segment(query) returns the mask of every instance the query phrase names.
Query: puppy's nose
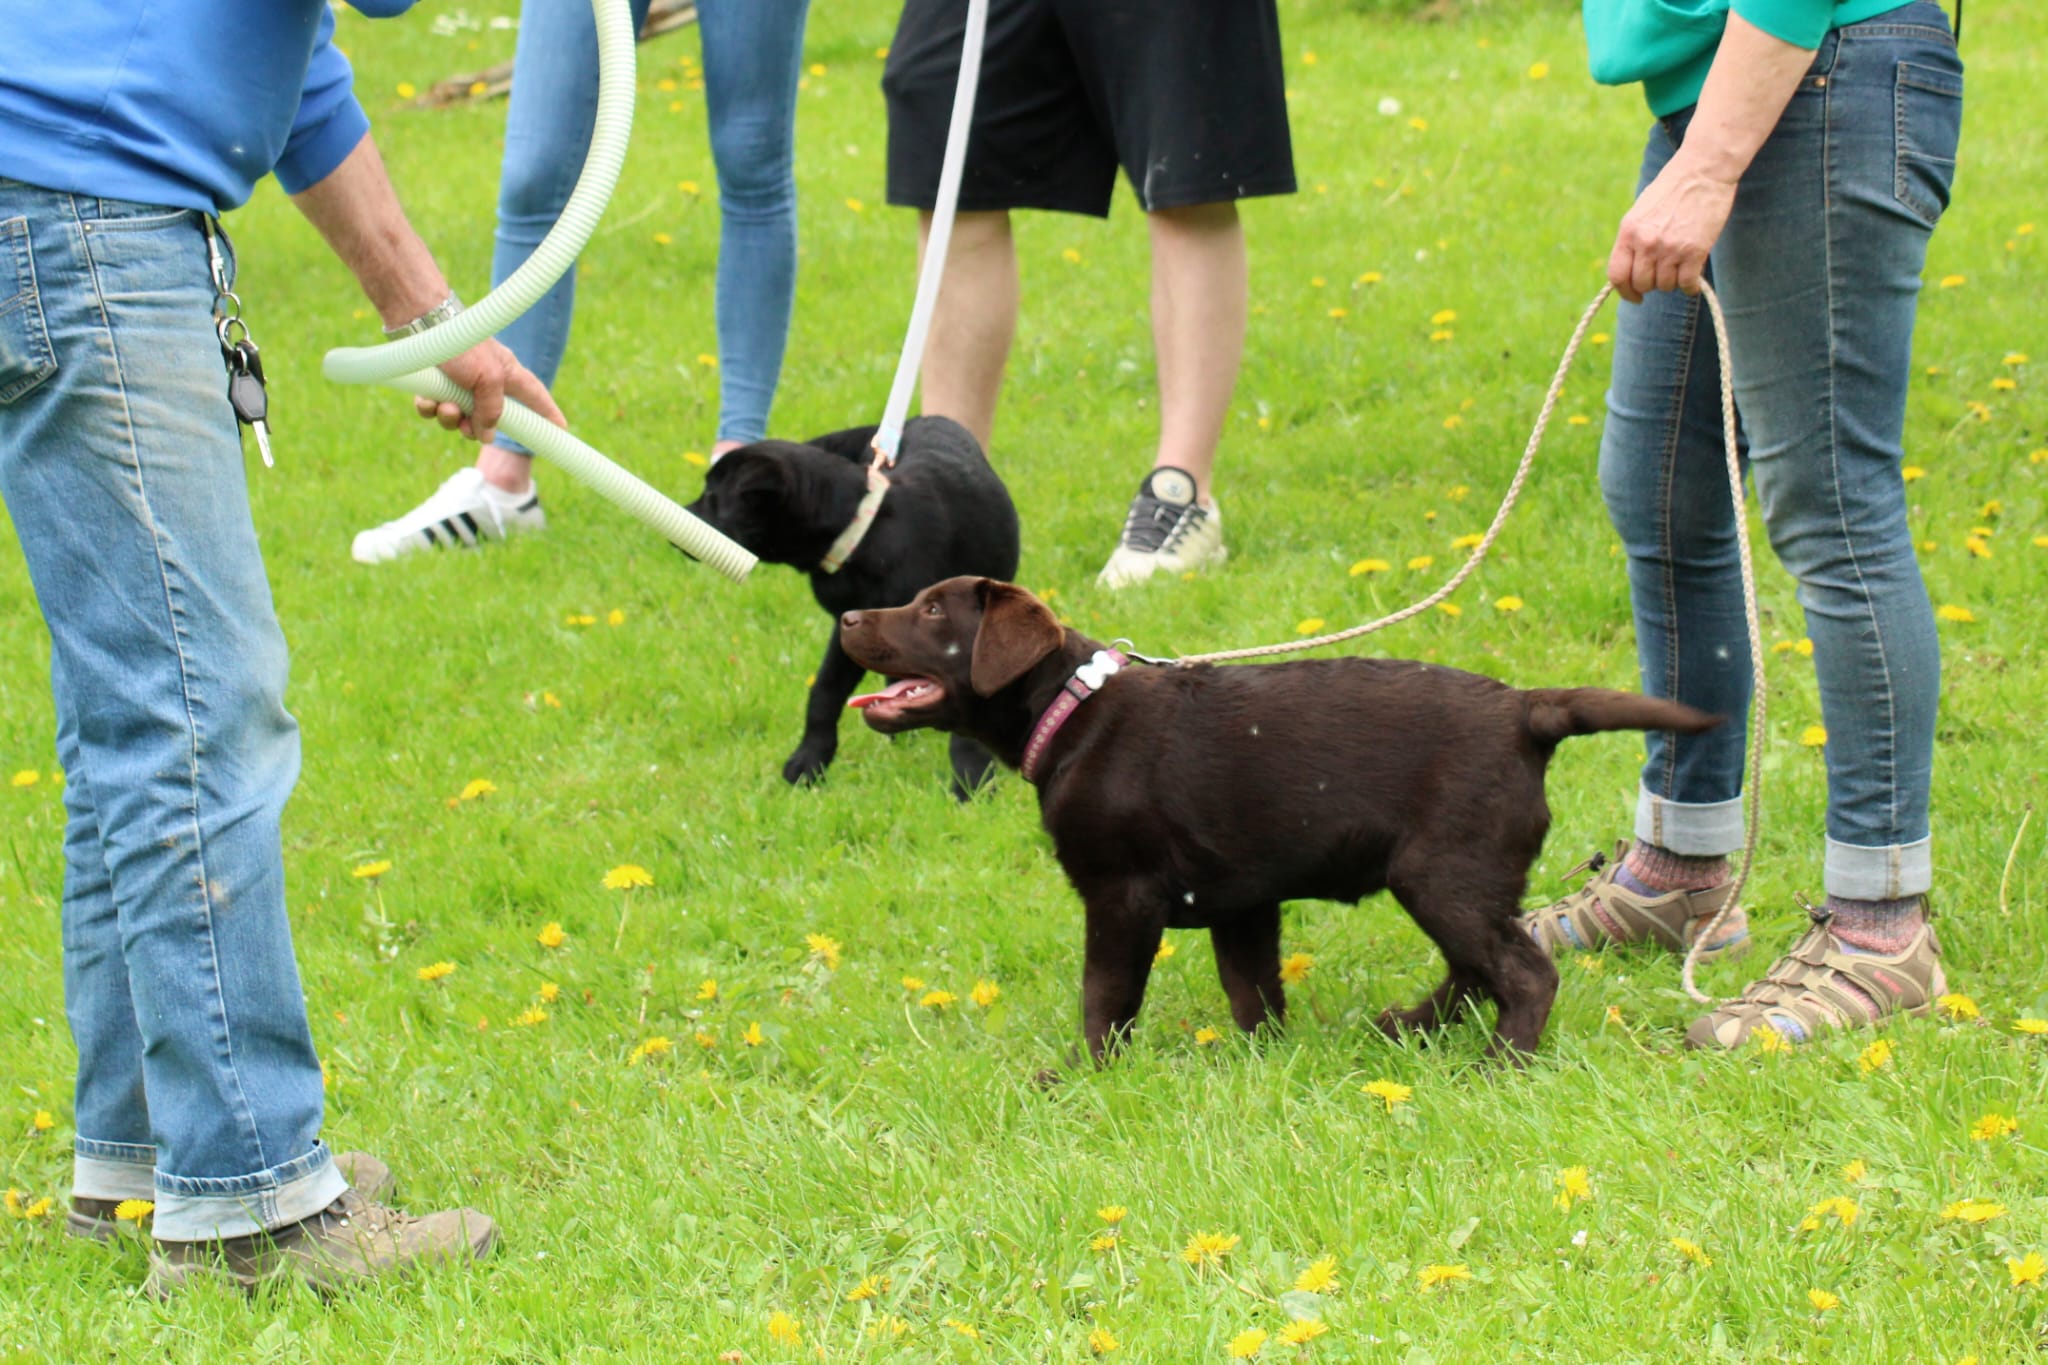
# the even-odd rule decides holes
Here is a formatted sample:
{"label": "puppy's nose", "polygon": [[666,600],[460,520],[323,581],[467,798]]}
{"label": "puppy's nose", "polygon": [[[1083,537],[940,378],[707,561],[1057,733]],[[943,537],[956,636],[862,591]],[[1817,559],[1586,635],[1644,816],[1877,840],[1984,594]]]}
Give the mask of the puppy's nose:
{"label": "puppy's nose", "polygon": [[843,614],[840,619],[841,629],[846,630],[858,629],[862,622],[861,613],[857,611],[850,611]]}

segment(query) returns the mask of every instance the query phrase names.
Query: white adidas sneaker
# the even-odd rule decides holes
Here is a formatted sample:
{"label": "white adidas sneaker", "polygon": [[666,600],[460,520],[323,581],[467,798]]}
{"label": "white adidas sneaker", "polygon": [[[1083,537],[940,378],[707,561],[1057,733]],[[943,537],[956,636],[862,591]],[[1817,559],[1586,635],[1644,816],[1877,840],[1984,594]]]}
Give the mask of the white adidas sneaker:
{"label": "white adidas sneaker", "polygon": [[520,494],[507,493],[486,481],[478,469],[469,465],[447,479],[432,496],[402,517],[356,534],[352,546],[352,558],[366,564],[389,561],[417,551],[441,548],[468,548],[490,540],[501,540],[514,533],[544,530],[547,522],[535,486]]}
{"label": "white adidas sneaker", "polygon": [[1134,585],[1160,573],[1178,575],[1222,563],[1229,554],[1222,540],[1220,510],[1214,503],[1205,508],[1197,501],[1194,477],[1175,467],[1158,467],[1151,472],[1132,501],[1119,544],[1098,576],[1098,583],[1113,589]]}

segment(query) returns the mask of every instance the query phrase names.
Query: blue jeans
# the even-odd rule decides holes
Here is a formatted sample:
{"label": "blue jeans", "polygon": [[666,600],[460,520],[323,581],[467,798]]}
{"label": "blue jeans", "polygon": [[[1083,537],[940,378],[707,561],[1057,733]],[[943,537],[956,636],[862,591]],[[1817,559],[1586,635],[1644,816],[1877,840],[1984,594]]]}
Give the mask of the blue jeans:
{"label": "blue jeans", "polygon": [[[719,184],[721,219],[715,302],[721,378],[718,438],[746,442],[762,439],[781,370],[794,299],[797,257],[794,122],[808,0],[702,0],[698,8],[710,141]],[[492,280],[500,283],[528,258],[559,217],[584,163],[594,126],[597,91],[595,28],[586,0],[527,0],[522,9],[502,168]],[[541,301],[499,335],[528,369],[552,387],[566,346],[573,309],[576,273],[573,266]],[[649,0],[633,0],[635,24],[643,23]],[[506,437],[499,444],[523,451]]]}
{"label": "blue jeans", "polygon": [[[1794,577],[1812,643],[1827,741],[1826,891],[1863,900],[1926,892],[1932,879],[1928,808],[1940,666],[1935,624],[1907,525],[1902,438],[1913,325],[1928,239],[1949,197],[1961,115],[1962,69],[1942,10],[1925,0],[1831,34],[1742,183],[1708,271],[1727,311],[1736,395],[1749,466],[1773,549]],[[1601,488],[1626,553],[1644,688],[1732,718],[1704,736],[1650,735],[1636,821],[1636,836],[1685,855],[1719,855],[1741,847],[1744,726],[1752,685],[1720,419],[1718,358],[1703,300],[1665,292],[1621,308],[1600,464]],[[1692,114],[1687,109],[1652,127],[1640,182],[1646,186],[1671,158]]]}
{"label": "blue jeans", "polygon": [[283,704],[288,662],[249,511],[243,452],[210,313],[214,293],[197,213],[72,195],[0,179],[0,487],[51,635],[58,757],[66,776],[62,935],[67,1012],[78,1051],[74,1193],[98,1199],[155,1199],[155,1235],[174,1242],[240,1235],[302,1219],[333,1201],[346,1186],[320,1139],[323,1079],[309,1029],[285,908],[279,817],[299,771],[299,731]]}

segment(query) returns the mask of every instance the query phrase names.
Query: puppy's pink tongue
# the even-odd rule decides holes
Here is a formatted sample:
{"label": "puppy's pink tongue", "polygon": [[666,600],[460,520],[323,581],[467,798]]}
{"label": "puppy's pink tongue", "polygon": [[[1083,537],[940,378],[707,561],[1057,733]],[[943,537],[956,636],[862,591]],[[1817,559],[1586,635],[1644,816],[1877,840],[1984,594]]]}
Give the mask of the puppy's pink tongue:
{"label": "puppy's pink tongue", "polygon": [[897,680],[881,691],[851,698],[846,705],[851,709],[863,709],[879,701],[901,697],[915,690],[929,686],[928,680],[912,677]]}

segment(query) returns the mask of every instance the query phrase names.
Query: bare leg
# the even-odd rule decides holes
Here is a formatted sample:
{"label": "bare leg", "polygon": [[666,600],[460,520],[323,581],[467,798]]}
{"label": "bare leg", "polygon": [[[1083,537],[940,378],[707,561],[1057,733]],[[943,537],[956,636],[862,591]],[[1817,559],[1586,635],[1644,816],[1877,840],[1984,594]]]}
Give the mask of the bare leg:
{"label": "bare leg", "polygon": [[1161,434],[1154,467],[1171,466],[1188,471],[1196,480],[1198,499],[1207,504],[1216,452],[1242,360],[1248,312],[1248,269],[1244,236],[1234,201],[1153,211],[1148,217],[1152,249],[1152,318],[1160,392]]}
{"label": "bare leg", "polygon": [[509,450],[494,443],[481,446],[476,461],[476,466],[488,483],[507,493],[522,494],[531,489],[533,456]]}
{"label": "bare leg", "polygon": [[[965,426],[987,451],[990,445],[995,409],[1015,328],[1019,303],[1018,272],[1008,213],[996,212],[961,213],[955,221],[945,272],[921,369],[922,413],[949,417]],[[931,214],[920,214],[920,261],[930,232]]]}

